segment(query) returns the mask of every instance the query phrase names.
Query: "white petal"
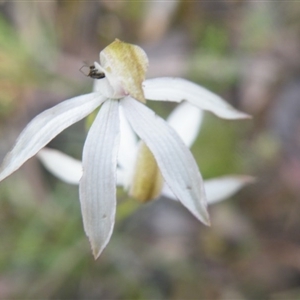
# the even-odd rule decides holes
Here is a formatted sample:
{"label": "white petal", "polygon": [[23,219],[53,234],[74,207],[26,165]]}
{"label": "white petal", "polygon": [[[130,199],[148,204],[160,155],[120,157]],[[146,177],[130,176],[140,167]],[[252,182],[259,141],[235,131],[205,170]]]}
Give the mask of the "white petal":
{"label": "white petal", "polygon": [[166,182],[177,197],[195,216],[205,224],[209,224],[209,218],[206,206],[206,202],[202,179],[195,161],[191,153],[173,129],[162,119],[144,105],[129,97],[120,100],[124,109],[125,115],[135,131],[151,150],[157,162],[161,172]]}
{"label": "white petal", "polygon": [[[38,152],[37,156],[43,165],[48,171],[61,180],[67,183],[72,184],[78,185],[82,176],[82,162],[60,151],[48,148],[44,148]],[[117,167],[117,186],[124,186],[124,182],[127,181],[126,173],[121,169]]]}
{"label": "white petal", "polygon": [[122,186],[122,187],[126,186],[127,182],[128,182],[127,173],[123,170],[119,168],[117,168],[117,186]]}
{"label": "white petal", "polygon": [[227,176],[215,178],[208,180],[205,181],[205,192],[206,190],[208,204],[211,204],[219,202],[225,199],[230,197],[239,191],[241,188],[250,183],[253,183],[254,179],[253,177],[249,176],[236,175],[236,176],[232,175],[231,176]]}
{"label": "white petal", "polygon": [[163,196],[173,200],[178,200],[177,198],[167,185],[168,184],[164,184],[161,194]]}
{"label": "white petal", "polygon": [[124,169],[130,169],[132,168],[135,161],[137,148],[137,137],[131,127],[124,115],[124,113],[122,107],[120,107],[120,131],[121,135],[119,152],[118,157],[118,164]]}
{"label": "white petal", "polygon": [[39,159],[47,170],[55,176],[62,180],[62,181],[66,182],[70,184],[79,184],[80,179],[82,176],[82,165],[81,161],[75,159],[57,150],[52,149],[48,148],[44,148],[39,151],[37,155]]}
{"label": "white petal", "polygon": [[[204,181],[204,186],[207,197],[207,201],[208,205],[210,205],[222,201],[231,197],[246,185],[254,182],[254,178],[250,176],[244,175],[229,175],[225,176],[219,177]],[[175,196],[167,185],[164,185],[162,192],[162,195],[173,200],[178,200],[176,196]]]}
{"label": "white petal", "polygon": [[101,253],[107,244],[111,236],[113,230],[115,217],[116,205],[116,175],[117,155],[119,144],[119,115],[118,106],[119,102],[116,100],[108,100],[102,106],[93,124],[89,131],[83,150],[83,175],[80,182],[80,198],[83,220],[85,231],[90,241],[94,257],[97,258]]}
{"label": "white petal", "polygon": [[203,117],[203,111],[188,102],[184,101],[184,102],[178,105],[172,112],[168,117],[167,122],[170,126],[174,128],[181,138],[186,145],[186,146],[191,147],[197,137],[200,130],[201,125]]}
{"label": "white petal", "polygon": [[137,137],[133,131],[130,125],[124,115],[122,107],[120,105],[120,144],[118,156],[118,166],[122,171],[122,177],[121,182],[118,176],[118,183],[126,190],[128,189],[132,179],[136,159],[137,151]]}
{"label": "white petal", "polygon": [[0,175],[0,181],[8,176],[19,168],[30,158],[34,155],[50,141],[62,131],[69,126],[82,119],[90,113],[106,99],[97,93],[89,94],[73,98],[65,101],[43,112],[34,118],[25,128],[21,133],[12,151],[8,153],[3,162]]}
{"label": "white petal", "polygon": [[175,78],[163,77],[159,78],[151,79],[144,81],[143,85],[145,98],[149,100],[170,101],[179,102],[186,100],[203,110],[207,110],[224,119],[237,119],[250,118],[250,116],[245,113],[239,111],[234,108],[217,95],[202,87],[190,81],[180,78]]}

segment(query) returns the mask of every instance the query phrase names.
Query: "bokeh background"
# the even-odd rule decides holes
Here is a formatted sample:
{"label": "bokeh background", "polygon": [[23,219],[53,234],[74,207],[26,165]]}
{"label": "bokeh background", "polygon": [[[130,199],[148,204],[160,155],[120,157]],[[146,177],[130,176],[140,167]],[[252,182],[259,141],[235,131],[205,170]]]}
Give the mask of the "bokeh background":
{"label": "bokeh background", "polygon": [[[256,177],[256,183],[248,186],[232,198],[210,207],[212,226],[208,228],[202,225],[179,204],[167,199],[162,199],[143,205],[129,198],[122,190],[118,190],[118,216],[111,242],[98,260],[94,261],[82,227],[77,187],[60,182],[45,170],[35,157],[0,185],[0,299],[213,299],[300,299],[300,51],[300,3],[296,1],[242,1],[60,1],[2,1],[0,6],[0,160],[6,154],[25,125],[38,113],[68,98],[91,91],[92,80],[79,72],[81,65],[98,60],[98,53],[116,38],[139,45],[147,52],[150,62],[148,78],[160,76],[180,76],[194,81],[219,94],[237,108],[253,115],[251,121],[225,121],[206,112],[202,130],[192,150],[205,179],[227,174],[248,174]],[[87,126],[84,121],[61,133],[50,145],[80,159]],[[166,117],[175,104],[162,103],[147,103],[161,116]]]}

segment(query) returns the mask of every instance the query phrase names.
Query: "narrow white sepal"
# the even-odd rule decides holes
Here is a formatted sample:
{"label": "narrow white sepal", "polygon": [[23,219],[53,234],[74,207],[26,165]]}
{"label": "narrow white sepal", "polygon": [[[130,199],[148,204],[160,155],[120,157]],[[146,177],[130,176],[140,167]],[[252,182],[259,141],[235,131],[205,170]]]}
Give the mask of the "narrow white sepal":
{"label": "narrow white sepal", "polygon": [[206,200],[203,184],[203,181],[199,172],[198,167],[190,151],[184,144],[174,129],[169,126],[165,121],[144,105],[129,97],[122,99],[121,104],[124,109],[125,115],[136,133],[147,145],[153,154],[164,178],[169,187],[186,208],[201,221],[208,225],[209,223],[209,216],[207,211]]}
{"label": "narrow white sepal", "polygon": [[14,147],[6,156],[1,167],[0,174],[0,182],[19,168],[29,159],[33,156],[63,130],[85,117],[101,104],[106,99],[98,93],[89,94],[69,99],[43,112],[34,118],[25,128],[21,133]]}
{"label": "narrow white sepal", "polygon": [[167,119],[167,123],[177,132],[185,144],[186,146],[190,148],[196,139],[198,135],[200,130],[203,117],[203,111],[188,102],[184,101],[175,108],[172,112]]}
{"label": "narrow white sepal", "polygon": [[55,176],[66,183],[78,185],[81,177],[82,177],[82,165],[81,161],[77,160],[72,157],[65,154],[60,151],[48,148],[44,148],[38,152],[37,156],[47,170]]}
{"label": "narrow white sepal", "polygon": [[[44,148],[38,152],[37,156],[43,165],[51,174],[55,176],[59,179],[67,183],[71,184],[78,185],[82,176],[83,171],[82,170],[82,162],[60,151],[53,149],[48,148]],[[126,176],[127,176],[127,172],[117,167],[117,186],[124,186],[128,180]]]}
{"label": "narrow white sepal", "polygon": [[[122,171],[122,184],[124,189],[127,190],[130,186],[136,160],[137,150],[137,137],[127,120],[124,114],[122,107],[120,106],[119,113],[120,111],[120,144],[118,156],[118,166]],[[118,179],[119,182],[119,176]]]}
{"label": "narrow white sepal", "polygon": [[132,129],[125,116],[122,107],[120,107],[120,134],[121,136],[120,141],[120,145],[118,157],[118,163],[122,169],[132,169],[135,162],[136,157],[137,145],[137,137]]}
{"label": "narrow white sepal", "polygon": [[170,101],[179,102],[186,100],[203,110],[207,110],[224,119],[239,119],[252,118],[247,114],[237,110],[227,103],[222,98],[201,86],[187,80],[180,78],[161,77],[163,78],[160,78],[149,79],[143,82],[143,86],[145,97],[148,100]]}
{"label": "narrow white sepal", "polygon": [[[229,198],[232,196],[245,186],[255,181],[254,177],[245,175],[228,175],[224,176],[215,178],[204,181],[204,187],[206,192],[208,205],[214,204]],[[178,200],[176,196],[175,196],[167,185],[164,185],[162,192],[162,195],[173,200]]]}
{"label": "narrow white sepal", "polygon": [[119,102],[116,100],[107,100],[102,106],[98,114],[89,131],[83,150],[83,175],[80,181],[79,189],[82,214],[85,231],[89,238],[95,259],[99,256],[109,241],[113,230],[115,218],[116,204],[116,176],[117,156],[119,144]]}
{"label": "narrow white sepal", "polygon": [[121,186],[121,187],[125,188],[128,183],[128,177],[127,179],[128,172],[124,171],[123,169],[117,168],[117,186]]}
{"label": "narrow white sepal", "polygon": [[236,193],[243,187],[246,185],[254,182],[254,177],[245,175],[228,175],[207,180],[206,179],[204,183],[208,201],[208,204],[213,204],[224,200],[232,196]]}

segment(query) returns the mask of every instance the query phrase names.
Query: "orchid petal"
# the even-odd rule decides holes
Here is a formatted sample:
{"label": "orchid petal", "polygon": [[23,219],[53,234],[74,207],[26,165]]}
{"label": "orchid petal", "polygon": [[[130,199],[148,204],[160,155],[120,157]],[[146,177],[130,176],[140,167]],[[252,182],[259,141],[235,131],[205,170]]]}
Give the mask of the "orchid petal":
{"label": "orchid petal", "polygon": [[205,190],[207,195],[208,203],[209,204],[217,203],[230,197],[237,193],[240,189],[246,185],[254,182],[254,178],[250,176],[242,175],[229,175],[231,176],[226,176],[210,179],[205,181]]}
{"label": "orchid petal", "polygon": [[0,174],[0,181],[7,177],[23,165],[27,160],[33,156],[42,148],[63,130],[85,117],[101,104],[106,99],[97,93],[89,94],[69,99],[43,112],[34,118],[25,128],[20,135],[13,149],[8,153],[3,162]]}
{"label": "orchid petal", "polygon": [[165,121],[145,106],[132,98],[128,97],[122,99],[121,104],[124,109],[125,115],[135,131],[151,150],[157,162],[161,172],[166,182],[173,192],[187,209],[205,224],[209,224],[209,218],[207,210],[203,182],[196,163],[190,151],[184,144],[173,128],[167,125]]}
{"label": "orchid petal", "polygon": [[172,112],[167,119],[167,123],[174,128],[184,142],[186,146],[191,147],[198,135],[200,130],[203,117],[203,111],[192,105],[188,102],[184,101],[184,102],[178,105]]}
{"label": "orchid petal", "polygon": [[120,107],[120,136],[121,136],[120,140],[120,144],[118,156],[118,166],[123,170],[123,174],[122,181],[124,189],[128,189],[133,175],[134,167],[136,159],[137,151],[137,137],[131,127],[124,115],[122,107]]}
{"label": "orchid petal", "polygon": [[81,207],[85,232],[89,238],[95,259],[99,256],[107,244],[111,236],[114,225],[116,206],[116,177],[117,155],[119,144],[119,112],[118,106],[119,102],[116,100],[108,100],[102,106],[98,114],[89,131],[83,150],[83,175],[80,181],[80,186],[79,186]]}
{"label": "orchid petal", "polygon": [[[70,184],[78,185],[82,176],[82,162],[60,151],[53,149],[48,148],[44,148],[38,152],[37,156],[43,165],[50,173],[58,178],[63,181]],[[117,168],[117,186],[124,186],[124,182],[127,181],[127,173],[123,169]]]}
{"label": "orchid petal", "polygon": [[[207,201],[208,205],[210,205],[222,201],[231,197],[246,185],[254,182],[254,178],[250,176],[242,175],[229,175],[206,180],[204,182],[204,186],[207,197]],[[162,195],[173,200],[178,200],[177,198],[166,184],[164,186],[162,191]]]}
{"label": "orchid petal", "polygon": [[[176,200],[177,201],[178,199],[171,190],[167,184],[164,184],[161,192],[161,196],[168,198],[172,200]],[[208,203],[208,200],[207,201]]]}
{"label": "orchid petal", "polygon": [[117,186],[122,186],[122,187],[126,186],[126,185],[128,182],[128,176],[127,178],[128,173],[122,169],[118,168],[117,169],[117,183],[116,181]]}
{"label": "orchid petal", "polygon": [[57,150],[52,149],[48,148],[44,148],[38,152],[37,156],[47,170],[55,176],[65,182],[71,184],[79,184],[80,179],[82,176],[82,165],[81,161],[75,159]]}
{"label": "orchid petal", "polygon": [[228,119],[238,119],[251,118],[248,114],[239,111],[234,108],[217,95],[202,87],[190,81],[180,78],[175,78],[163,77],[159,78],[151,79],[144,81],[143,85],[145,98],[149,100],[170,101],[179,102],[186,100],[203,110],[209,111],[221,118]]}
{"label": "orchid petal", "polygon": [[122,168],[126,169],[130,169],[132,168],[135,161],[137,148],[137,137],[132,129],[125,116],[122,107],[120,107],[120,131],[121,135],[119,152],[118,157],[118,163]]}

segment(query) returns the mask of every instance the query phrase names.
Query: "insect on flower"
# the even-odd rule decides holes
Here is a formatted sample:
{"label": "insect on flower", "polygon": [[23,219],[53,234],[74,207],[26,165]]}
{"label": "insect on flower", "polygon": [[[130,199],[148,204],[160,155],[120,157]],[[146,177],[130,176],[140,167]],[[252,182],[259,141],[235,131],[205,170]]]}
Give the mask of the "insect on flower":
{"label": "insect on flower", "polygon": [[[98,71],[98,69],[94,66],[96,65],[87,66],[85,65],[83,66],[78,70],[82,73],[88,77],[90,77],[94,79],[100,79],[105,78],[105,74],[102,72]],[[89,72],[90,73],[86,74],[81,70],[84,68],[89,68]]]}

